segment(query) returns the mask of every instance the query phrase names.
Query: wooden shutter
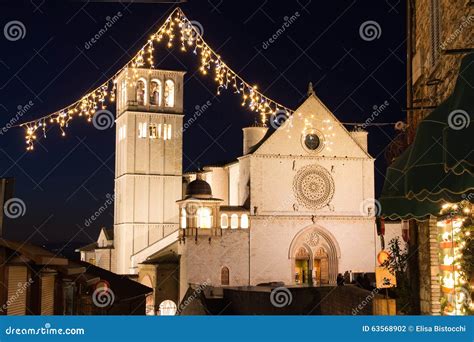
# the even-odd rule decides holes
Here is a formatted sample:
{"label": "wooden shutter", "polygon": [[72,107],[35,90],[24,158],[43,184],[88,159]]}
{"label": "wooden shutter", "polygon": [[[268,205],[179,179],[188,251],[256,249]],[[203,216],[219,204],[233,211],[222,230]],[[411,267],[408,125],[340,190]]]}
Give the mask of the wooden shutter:
{"label": "wooden shutter", "polygon": [[24,266],[8,266],[8,284],[7,311],[7,315],[26,315],[26,304],[27,286],[28,288],[27,279],[27,268]]}
{"label": "wooden shutter", "polygon": [[41,277],[41,315],[54,315],[54,301],[55,279],[55,275],[45,275]]}

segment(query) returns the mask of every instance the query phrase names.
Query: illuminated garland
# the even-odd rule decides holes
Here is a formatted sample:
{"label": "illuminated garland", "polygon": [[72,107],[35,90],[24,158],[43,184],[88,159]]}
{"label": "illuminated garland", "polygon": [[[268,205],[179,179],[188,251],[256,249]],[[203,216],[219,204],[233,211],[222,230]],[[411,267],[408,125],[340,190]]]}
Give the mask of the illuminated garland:
{"label": "illuminated garland", "polygon": [[441,306],[443,314],[448,315],[471,315],[474,311],[474,304],[471,298],[472,295],[470,283],[470,279],[474,266],[472,262],[472,235],[474,228],[472,221],[471,203],[464,201],[456,204],[444,204],[440,213],[443,218],[437,223],[440,230],[440,235],[439,239],[440,247],[440,274],[441,288],[443,295],[441,299]]}
{"label": "illuminated garland", "polygon": [[131,82],[128,82],[129,86],[135,85],[138,77],[137,68],[144,67],[154,68],[154,44],[166,41],[167,48],[172,48],[175,43],[175,39],[178,33],[182,52],[190,50],[200,58],[200,65],[199,69],[203,75],[214,72],[214,79],[218,85],[217,90],[218,95],[224,90],[230,88],[242,97],[242,105],[260,114],[261,119],[264,123],[268,115],[283,114],[288,118],[294,111],[267,97],[257,90],[257,86],[248,83],[228,66],[221,58],[204,40],[200,33],[193,25],[180,8],[176,8],[168,17],[164,23],[149,39],[133,58],[109,79],[97,88],[86,94],[79,100],[57,111],[35,120],[19,124],[26,130],[25,139],[28,150],[33,150],[38,130],[46,137],[48,125],[57,124],[61,131],[62,137],[66,135],[65,130],[73,118],[77,116],[85,117],[87,121],[91,122],[96,112],[107,108],[107,102],[114,103],[116,95],[116,81],[118,74],[128,67],[132,70]]}

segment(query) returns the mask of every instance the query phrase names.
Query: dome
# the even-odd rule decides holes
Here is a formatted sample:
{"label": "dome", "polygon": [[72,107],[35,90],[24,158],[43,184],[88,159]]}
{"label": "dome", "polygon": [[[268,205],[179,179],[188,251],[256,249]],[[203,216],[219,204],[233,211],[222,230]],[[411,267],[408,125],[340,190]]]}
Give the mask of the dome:
{"label": "dome", "polygon": [[211,187],[206,181],[202,180],[200,175],[198,173],[197,179],[191,182],[187,185],[186,192],[186,197],[204,198],[208,198],[212,197],[212,192]]}

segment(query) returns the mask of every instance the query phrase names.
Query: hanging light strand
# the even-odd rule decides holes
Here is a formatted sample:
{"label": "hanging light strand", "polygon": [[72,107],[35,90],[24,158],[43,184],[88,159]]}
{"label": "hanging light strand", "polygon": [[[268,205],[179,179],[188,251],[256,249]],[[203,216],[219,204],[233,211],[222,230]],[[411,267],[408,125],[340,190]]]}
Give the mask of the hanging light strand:
{"label": "hanging light strand", "polygon": [[62,136],[66,135],[65,131],[72,119],[77,116],[85,117],[88,122],[92,121],[94,116],[98,110],[105,110],[108,103],[113,103],[117,95],[117,76],[126,69],[126,78],[128,86],[135,86],[138,79],[138,69],[144,67],[154,69],[154,44],[164,42],[168,48],[173,48],[178,33],[179,37],[180,50],[184,52],[190,50],[200,58],[200,72],[204,75],[214,73],[214,79],[217,84],[217,95],[230,88],[235,94],[239,94],[242,99],[241,105],[259,114],[263,124],[269,115],[284,114],[289,117],[294,111],[286,107],[264,95],[259,91],[256,85],[252,85],[247,82],[226,64],[216,52],[206,43],[201,34],[180,8],[175,8],[156,32],[152,34],[145,45],[121,68],[110,78],[75,102],[59,110],[34,120],[16,125],[25,129],[25,140],[28,150],[33,150],[38,130],[41,129],[44,137],[46,137],[47,125],[58,124]]}

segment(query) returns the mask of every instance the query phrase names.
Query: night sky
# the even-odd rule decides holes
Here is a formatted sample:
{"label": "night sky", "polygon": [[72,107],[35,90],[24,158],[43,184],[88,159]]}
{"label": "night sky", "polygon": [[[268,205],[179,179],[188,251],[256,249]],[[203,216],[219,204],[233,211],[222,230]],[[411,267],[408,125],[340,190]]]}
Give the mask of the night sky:
{"label": "night sky", "polygon": [[[218,52],[226,63],[251,84],[256,84],[269,97],[291,108],[295,108],[305,99],[309,81],[313,82],[316,94],[342,122],[363,122],[370,117],[374,109],[387,101],[389,105],[373,122],[396,122],[405,118],[405,10],[403,1],[390,0],[320,1],[312,0],[284,1],[255,1],[191,0],[180,5],[189,19],[198,21],[204,29],[204,39]],[[38,0],[20,1],[0,1],[0,128],[4,126],[17,112],[17,108],[30,102],[34,104],[20,121],[37,118],[68,105],[110,77],[135,54],[175,7],[171,4],[151,3],[74,2]],[[84,221],[106,202],[107,194],[113,194],[114,174],[114,128],[100,131],[81,119],[74,119],[64,138],[55,127],[35,147],[34,152],[26,152],[23,129],[13,128],[0,135],[0,176],[16,178],[15,195],[26,203],[26,214],[18,219],[6,219],[3,236],[10,239],[27,241],[50,247],[65,246],[65,251],[95,240],[101,226],[113,227],[113,207],[87,228]],[[231,160],[240,155],[242,147],[242,128],[254,122],[257,115],[240,107],[240,99],[230,91],[216,97],[216,87],[212,77],[199,75],[197,58],[191,53],[156,45],[155,61],[158,68],[185,70],[185,120],[193,115],[196,107],[209,101],[213,104],[184,134],[184,172],[208,164]],[[395,134],[393,127],[369,127],[369,152],[376,160],[376,191],[380,193],[386,166],[384,150]],[[16,41],[8,41],[3,34],[4,25],[16,19],[26,27],[25,37]],[[381,28],[380,38],[368,41],[361,38],[359,28],[365,21],[375,21]],[[88,50],[84,45],[119,11],[122,17]],[[298,17],[273,43],[267,44],[270,37],[297,11]]]}

